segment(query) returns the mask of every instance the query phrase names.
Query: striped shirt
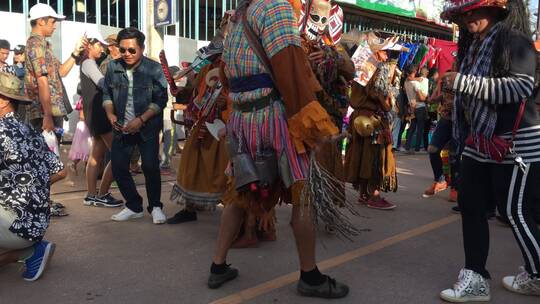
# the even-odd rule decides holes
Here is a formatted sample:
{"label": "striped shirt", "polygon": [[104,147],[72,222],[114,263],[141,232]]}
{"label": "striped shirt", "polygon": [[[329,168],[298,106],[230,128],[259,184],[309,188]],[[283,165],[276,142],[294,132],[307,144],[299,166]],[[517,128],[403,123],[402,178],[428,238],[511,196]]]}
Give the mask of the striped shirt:
{"label": "striped shirt", "polygon": [[458,73],[454,85],[454,90],[463,94],[473,96],[494,105],[511,104],[518,103],[527,97],[531,96],[534,88],[534,77],[526,74],[512,74],[508,77],[492,78],[470,75],[463,75]]}

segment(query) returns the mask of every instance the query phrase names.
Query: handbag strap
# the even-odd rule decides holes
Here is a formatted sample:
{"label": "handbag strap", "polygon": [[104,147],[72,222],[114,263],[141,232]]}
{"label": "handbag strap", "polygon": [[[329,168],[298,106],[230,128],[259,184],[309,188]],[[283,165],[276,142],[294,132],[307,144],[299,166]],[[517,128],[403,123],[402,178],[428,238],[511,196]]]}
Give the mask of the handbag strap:
{"label": "handbag strap", "polygon": [[517,134],[517,131],[524,115],[525,108],[526,104],[526,100],[525,100],[521,102],[520,107],[517,114],[514,126],[512,132],[512,137],[511,141],[513,142]]}

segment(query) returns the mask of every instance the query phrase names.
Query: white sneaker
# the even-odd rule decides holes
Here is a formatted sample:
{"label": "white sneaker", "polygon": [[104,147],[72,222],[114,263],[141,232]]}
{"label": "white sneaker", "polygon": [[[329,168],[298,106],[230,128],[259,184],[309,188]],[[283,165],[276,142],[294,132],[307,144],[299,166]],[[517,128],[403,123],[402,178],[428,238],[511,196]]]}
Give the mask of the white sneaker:
{"label": "white sneaker", "polygon": [[157,207],[154,207],[152,210],[151,214],[153,219],[153,223],[156,224],[162,224],[166,222],[166,217],[161,208]]}
{"label": "white sneaker", "polygon": [[111,220],[120,222],[122,221],[126,221],[131,219],[135,219],[142,218],[144,215],[143,211],[138,213],[134,212],[128,208],[123,208],[119,213],[112,215]]}
{"label": "white sneaker", "polygon": [[441,292],[439,297],[448,302],[458,303],[471,302],[485,302],[490,301],[490,289],[488,281],[479,274],[471,270],[466,269],[462,269],[459,274],[458,281],[454,285],[452,289],[448,289]]}
{"label": "white sneaker", "polygon": [[503,278],[502,282],[504,287],[508,290],[517,293],[525,295],[531,295],[540,296],[540,279],[532,279],[528,272],[523,268],[525,267],[520,267],[520,273],[515,276],[508,276]]}

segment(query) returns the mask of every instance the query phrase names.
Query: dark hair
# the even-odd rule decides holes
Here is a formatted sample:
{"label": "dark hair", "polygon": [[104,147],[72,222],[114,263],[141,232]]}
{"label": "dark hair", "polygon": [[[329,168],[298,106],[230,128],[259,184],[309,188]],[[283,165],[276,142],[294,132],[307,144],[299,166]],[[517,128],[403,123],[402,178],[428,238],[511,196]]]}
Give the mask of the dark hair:
{"label": "dark hair", "polygon": [[122,40],[135,38],[140,48],[144,47],[145,37],[145,35],[135,27],[129,27],[120,31],[117,35],[117,44],[119,45],[121,41]]}
{"label": "dark hair", "polygon": [[407,66],[405,70],[405,74],[406,78],[412,74],[416,74],[418,71],[418,66],[414,64]]}
{"label": "dark hair", "polygon": [[[520,36],[526,39],[532,44],[532,35],[529,23],[529,12],[523,0],[509,0],[507,4],[507,12],[502,13],[498,10],[498,18],[495,22],[500,23],[501,28],[495,40],[493,48],[500,51],[494,53],[492,60],[492,70],[493,76],[498,77],[508,75],[510,68],[511,46],[516,36]],[[458,43],[458,69],[466,55],[468,50],[474,39],[474,35],[470,33],[464,28],[459,33],[460,37]]]}
{"label": "dark hair", "polygon": [[429,71],[428,78],[432,78],[435,74],[439,73],[438,69],[435,67],[431,68]]}
{"label": "dark hair", "polygon": [[30,21],[30,24],[33,29],[37,24],[38,20],[42,19],[46,22],[48,22],[48,21],[50,17],[44,17],[36,19]]}

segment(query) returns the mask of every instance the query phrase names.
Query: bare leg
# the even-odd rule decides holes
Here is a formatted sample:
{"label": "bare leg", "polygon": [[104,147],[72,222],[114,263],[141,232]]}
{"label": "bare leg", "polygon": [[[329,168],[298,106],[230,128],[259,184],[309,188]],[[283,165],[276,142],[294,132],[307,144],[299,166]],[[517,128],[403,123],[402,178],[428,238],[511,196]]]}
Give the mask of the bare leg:
{"label": "bare leg", "polygon": [[214,263],[219,265],[225,263],[228,251],[230,249],[231,245],[239,230],[242,219],[243,214],[243,210],[239,208],[234,204],[230,204],[225,207],[222,215],[221,222],[215,253],[213,260]]}
{"label": "bare leg", "polygon": [[296,241],[298,254],[300,262],[300,267],[302,271],[311,271],[316,267],[315,248],[316,237],[315,234],[315,228],[312,217],[313,215],[311,208],[295,206],[293,207],[291,223]]}
{"label": "bare leg", "polygon": [[[113,174],[112,173],[112,169],[111,162],[109,161],[106,166],[104,170],[103,176],[100,184],[99,191],[99,196],[102,196],[108,193],[110,189],[111,185],[114,180]],[[110,151],[112,146],[112,133],[109,133],[102,135],[101,138],[106,147],[107,151]]]}
{"label": "bare leg", "polygon": [[6,252],[2,254],[0,254],[0,267],[4,266],[9,264],[18,262],[18,261],[27,257],[31,254],[32,250],[32,248],[26,248],[22,249],[16,250]]}
{"label": "bare leg", "polygon": [[236,239],[231,246],[231,248],[241,248],[258,247],[258,240],[256,231],[257,229],[257,219],[255,215],[250,212],[245,212],[244,217],[245,217],[243,225],[244,229],[244,233],[237,235]]}
{"label": "bare leg", "polygon": [[92,150],[89,158],[87,163],[86,174],[87,187],[88,195],[95,195],[97,192],[96,187],[97,189],[97,184],[98,172],[99,166],[103,161],[104,156],[107,150],[107,148],[101,137],[94,137],[93,140]]}

